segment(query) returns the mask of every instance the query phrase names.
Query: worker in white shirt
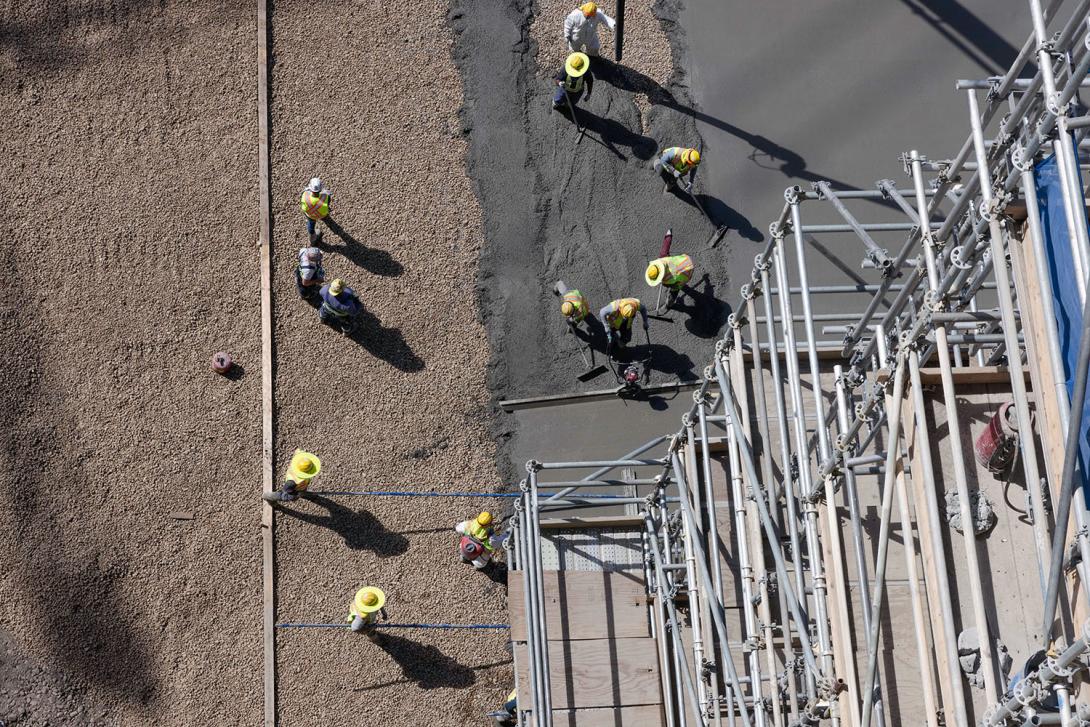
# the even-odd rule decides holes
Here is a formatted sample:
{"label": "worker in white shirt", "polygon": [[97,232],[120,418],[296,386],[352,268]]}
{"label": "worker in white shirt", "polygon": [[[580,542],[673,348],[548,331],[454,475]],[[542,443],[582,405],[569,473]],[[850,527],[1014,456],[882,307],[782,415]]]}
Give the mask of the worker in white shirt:
{"label": "worker in white shirt", "polygon": [[595,2],[588,2],[573,10],[564,20],[564,36],[570,52],[583,52],[590,56],[595,57],[599,56],[600,46],[597,30],[599,24],[604,23],[611,32],[616,26],[615,20],[600,10]]}

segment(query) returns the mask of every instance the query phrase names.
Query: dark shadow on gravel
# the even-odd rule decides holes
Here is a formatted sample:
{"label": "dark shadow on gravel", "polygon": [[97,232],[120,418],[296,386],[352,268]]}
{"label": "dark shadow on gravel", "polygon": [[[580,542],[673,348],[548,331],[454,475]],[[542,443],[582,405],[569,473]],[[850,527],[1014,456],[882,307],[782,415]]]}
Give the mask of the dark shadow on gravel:
{"label": "dark shadow on gravel", "polygon": [[327,498],[317,495],[309,494],[304,496],[304,501],[315,503],[326,510],[327,514],[314,514],[289,507],[279,507],[279,513],[315,526],[328,528],[343,538],[346,546],[354,550],[369,550],[379,557],[389,557],[402,554],[408,550],[409,542],[402,534],[388,530],[375,516],[365,509],[353,510]]}
{"label": "dark shadow on gravel", "polygon": [[416,355],[403,338],[399,328],[384,328],[380,320],[364,306],[361,311],[355,328],[348,338],[361,346],[374,356],[405,372],[417,372],[424,369],[424,361]]}
{"label": "dark shadow on gravel", "polygon": [[[476,675],[474,670],[463,665],[434,646],[420,643],[390,633],[379,629],[371,640],[390,656],[401,668],[406,681],[416,683],[421,689],[452,688],[467,688],[475,683]],[[402,682],[392,682],[374,686],[361,688],[354,691],[367,691],[397,684]]]}
{"label": "dark shadow on gravel", "polygon": [[[719,198],[698,192],[697,196],[714,227],[723,226],[736,231],[741,237],[754,242],[763,242],[766,238],[759,228],[754,227],[748,218]],[[710,229],[709,236],[714,231]]]}
{"label": "dark shadow on gravel", "polygon": [[686,329],[695,336],[708,339],[718,337],[727,321],[731,311],[730,304],[715,296],[715,285],[706,273],[697,285],[686,286],[674,304],[673,309],[688,316],[684,324]]}
{"label": "dark shadow on gravel", "polygon": [[[650,160],[658,149],[654,139],[634,132],[616,120],[607,117],[599,116],[582,107],[576,107],[576,113],[579,121],[586,129],[587,139],[599,142],[622,160],[628,159],[617,147],[621,146],[629,149],[633,156],[641,160]],[[570,121],[570,114],[565,110],[558,112]]]}
{"label": "dark shadow on gravel", "polygon": [[404,270],[403,266],[386,251],[376,248],[369,247],[361,243],[334,220],[328,218],[324,221],[330,231],[342,241],[344,245],[333,245],[321,240],[315,245],[325,252],[330,252],[341,255],[358,266],[375,275],[390,277],[400,276]]}

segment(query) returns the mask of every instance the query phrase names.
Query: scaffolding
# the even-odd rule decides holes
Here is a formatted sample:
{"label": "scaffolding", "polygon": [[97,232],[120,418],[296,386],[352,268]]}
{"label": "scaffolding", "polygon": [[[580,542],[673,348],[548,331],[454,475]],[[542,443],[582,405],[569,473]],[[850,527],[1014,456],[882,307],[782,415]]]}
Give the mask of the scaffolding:
{"label": "scaffolding", "polygon": [[[529,701],[519,702],[520,724],[553,725],[541,523],[551,512],[626,504],[642,517],[650,625],[658,644],[665,725],[851,725],[1090,724],[1077,689],[1090,647],[1088,514],[1079,448],[1088,428],[1083,416],[1090,347],[1090,303],[1086,295],[1090,253],[1078,151],[1090,125],[1077,96],[1090,68],[1090,0],[1029,0],[1034,28],[1004,76],[956,83],[967,104],[970,132],[954,158],[933,160],[913,149],[902,156],[905,181],[879,180],[871,190],[837,190],[825,182],[790,188],[711,361],[678,430],[612,461],[529,463],[512,523],[507,555],[523,585]],[[808,258],[827,239],[860,243],[863,267],[873,279],[841,285],[810,285]],[[974,435],[1000,417],[1017,433],[1013,459],[1002,474],[990,474],[974,445]],[[1057,308],[1057,244],[1071,263],[1083,318]],[[1046,236],[1039,198],[1043,164],[1054,170],[1063,224]],[[546,495],[538,478],[549,470],[589,473]],[[646,496],[588,499],[585,489],[642,485]],[[979,506],[997,491],[1006,503],[990,536]],[[859,300],[854,313],[829,310],[830,301]],[[1011,487],[1024,490],[1024,513],[1009,501]],[[1004,552],[1014,569],[997,566]],[[860,222],[878,211],[883,222]],[[632,475],[609,479],[622,467]]]}

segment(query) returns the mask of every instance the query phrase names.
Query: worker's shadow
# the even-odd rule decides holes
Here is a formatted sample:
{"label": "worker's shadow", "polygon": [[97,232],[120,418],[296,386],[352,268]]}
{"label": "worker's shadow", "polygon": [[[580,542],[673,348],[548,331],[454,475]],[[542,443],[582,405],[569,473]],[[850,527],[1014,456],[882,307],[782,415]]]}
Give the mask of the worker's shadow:
{"label": "worker's shadow", "polygon": [[[577,107],[576,112],[579,123],[585,127],[587,138],[604,146],[623,161],[628,158],[616,147],[620,146],[628,148],[633,156],[642,160],[650,160],[658,149],[654,139],[634,132],[619,122],[607,116],[598,116],[584,107]],[[570,113],[566,108],[558,112],[570,121]]]}
{"label": "worker's shadow", "polygon": [[404,267],[386,251],[376,248],[369,247],[359,242],[338,223],[332,219],[327,217],[324,221],[329,230],[342,241],[343,245],[330,244],[323,239],[315,244],[323,251],[339,254],[360,267],[375,275],[391,277],[401,276]]}
{"label": "worker's shadow", "polygon": [[474,670],[463,665],[434,646],[423,644],[394,635],[383,629],[377,629],[372,641],[384,651],[401,667],[404,679],[361,688],[354,691],[366,691],[394,685],[407,681],[415,683],[422,689],[427,690],[439,688],[468,688],[476,682],[476,675]]}
{"label": "worker's shadow", "polygon": [[369,550],[379,557],[389,557],[405,553],[409,546],[409,540],[400,533],[389,531],[376,517],[366,510],[362,509],[355,511],[327,498],[312,494],[304,494],[303,499],[318,505],[326,510],[326,514],[314,514],[294,508],[278,507],[280,514],[317,526],[328,528],[343,538],[346,546],[354,550]]}
{"label": "worker's shadow", "polygon": [[379,319],[364,306],[361,306],[361,311],[357,318],[355,327],[348,337],[376,357],[405,372],[417,372],[423,370],[425,362],[417,356],[404,339],[399,328],[385,328]]}
{"label": "worker's shadow", "polygon": [[629,357],[633,360],[650,358],[647,364],[647,369],[674,376],[681,381],[692,381],[698,378],[694,371],[694,363],[688,355],[674,350],[666,345],[653,343],[630,347]]}
{"label": "worker's shadow", "polygon": [[692,335],[702,338],[711,338],[719,335],[731,312],[731,306],[714,295],[714,284],[707,273],[697,285],[686,285],[670,309],[687,316],[684,325]]}

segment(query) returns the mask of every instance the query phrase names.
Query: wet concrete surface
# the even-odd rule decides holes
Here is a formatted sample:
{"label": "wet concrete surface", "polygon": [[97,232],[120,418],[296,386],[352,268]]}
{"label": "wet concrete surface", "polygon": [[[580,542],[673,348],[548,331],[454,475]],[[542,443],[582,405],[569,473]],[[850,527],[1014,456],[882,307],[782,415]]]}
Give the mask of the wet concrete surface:
{"label": "wet concrete surface", "polygon": [[[829,180],[834,189],[873,188],[876,179],[893,178],[903,190],[912,188],[898,156],[913,149],[935,160],[954,156],[969,133],[966,93],[955,89],[956,78],[978,79],[1000,74],[1011,64],[1032,28],[1026,0],[888,0],[881,2],[767,0],[759,3],[716,0],[687,0],[681,16],[689,75],[697,105],[696,122],[708,153],[701,171],[710,194],[726,201],[764,235],[784,204],[783,189],[796,184],[809,191],[812,181]],[[877,271],[861,269],[863,246],[852,233],[821,236],[806,252],[811,285],[880,281]],[[739,291],[764,243],[756,240],[732,245],[728,267],[736,278],[727,300],[736,305]],[[862,296],[821,295],[815,300],[815,312],[861,311],[867,300]],[[862,222],[901,221],[900,214],[868,201],[850,205]],[[804,203],[803,224],[841,222],[827,203]],[[875,234],[876,241],[894,251],[902,245],[905,233]]]}

